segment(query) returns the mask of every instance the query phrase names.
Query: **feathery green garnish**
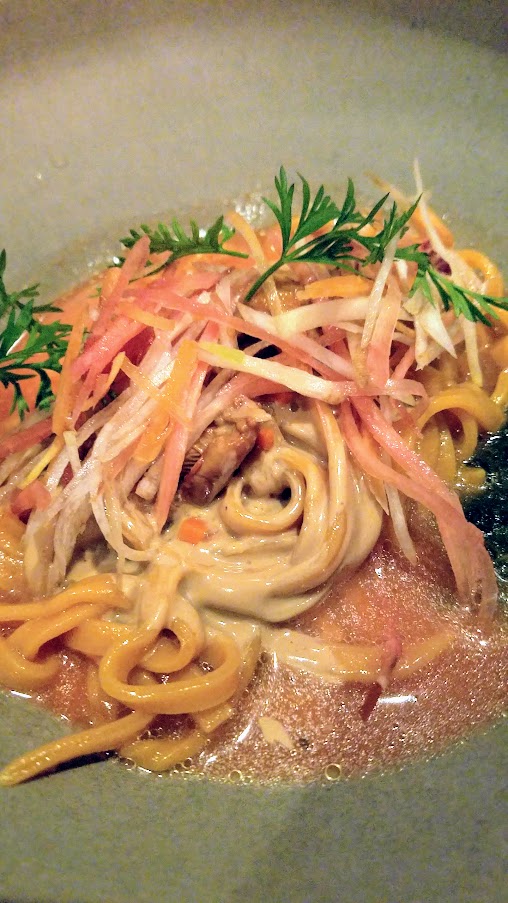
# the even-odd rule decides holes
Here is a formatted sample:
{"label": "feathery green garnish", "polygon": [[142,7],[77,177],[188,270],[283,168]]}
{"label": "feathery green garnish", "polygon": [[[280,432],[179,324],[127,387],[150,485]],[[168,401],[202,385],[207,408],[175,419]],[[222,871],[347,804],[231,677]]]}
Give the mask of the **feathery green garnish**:
{"label": "feathery green garnish", "polygon": [[[54,398],[48,371],[61,372],[61,361],[67,346],[66,337],[70,331],[71,327],[58,321],[48,324],[41,323],[34,315],[47,311],[58,312],[58,308],[50,304],[35,305],[38,294],[38,285],[33,285],[18,292],[7,292],[4,280],[7,259],[5,249],[0,254],[0,382],[4,387],[13,386],[13,395],[11,411],[17,410],[21,420],[28,409],[27,403],[23,395],[22,382],[36,375],[40,381],[36,399],[36,406],[46,410],[51,404]],[[34,355],[42,355],[42,360],[33,360]]]}
{"label": "feathery green garnish", "polygon": [[[170,226],[160,223],[153,229],[144,223],[140,227],[140,231],[131,228],[130,235],[119,240],[129,250],[144,234],[150,238],[150,254],[169,252],[169,256],[164,266],[168,265],[179,258],[194,254],[217,253],[235,257],[244,257],[248,255],[225,248],[225,244],[233,235],[235,230],[225,225],[223,216],[219,216],[211,227],[206,230],[201,229],[193,219],[190,223],[190,234],[186,233],[182,226],[174,218]],[[118,258],[118,263],[122,262],[123,258]]]}
{"label": "feathery green garnish", "polygon": [[[282,239],[282,252],[280,258],[258,277],[247,293],[246,300],[250,300],[270,275],[286,263],[301,261],[351,268],[351,260],[361,267],[383,261],[389,242],[405,234],[410,219],[419,203],[419,197],[406,211],[400,212],[394,201],[379,231],[373,236],[361,235],[362,229],[373,221],[388,199],[388,194],[381,198],[365,216],[357,207],[354,186],[349,178],[345,199],[340,209],[320,186],[312,204],[309,183],[300,175],[302,186],[302,206],[296,231],[291,235],[295,184],[289,184],[285,170],[281,167],[279,176],[275,178],[275,186],[279,199],[279,204],[264,198],[279,223]],[[410,294],[421,291],[430,303],[436,304],[436,294],[446,310],[453,309],[456,316],[463,315],[466,319],[490,324],[489,318],[496,318],[495,307],[508,309],[508,298],[495,298],[461,287],[442,274],[432,265],[430,257],[417,244],[406,248],[397,248],[395,258],[418,263],[417,275]],[[367,255],[361,258],[353,254],[354,242],[367,250]],[[329,227],[324,234],[316,236],[314,232]]]}
{"label": "feathery green garnish", "polygon": [[[417,204],[399,215],[394,203],[381,231],[374,236],[361,235],[361,231],[372,222],[386,202],[388,194],[381,198],[368,213],[364,214],[358,209],[353,181],[349,178],[345,198],[340,209],[325,192],[321,185],[312,203],[309,183],[301,175],[302,191],[302,206],[295,232],[291,234],[295,184],[288,184],[286,171],[281,167],[279,174],[274,180],[280,204],[263,198],[274,214],[280,226],[282,239],[282,254],[253,284],[246,295],[246,301],[250,300],[266,280],[283,265],[296,262],[310,262],[352,269],[350,261],[365,265],[382,261],[388,243],[397,235],[403,234],[407,223]],[[353,253],[354,241],[368,250],[367,256],[361,260]],[[319,235],[314,234],[326,227],[327,231]]]}
{"label": "feathery green garnish", "polygon": [[[301,262],[317,263],[356,271],[368,265],[383,262],[389,243],[403,236],[419,200],[401,213],[394,202],[376,235],[362,235],[364,228],[375,220],[389,198],[386,193],[366,215],[358,208],[353,181],[349,178],[344,199],[340,208],[321,185],[313,199],[308,181],[300,175],[302,194],[296,227],[292,232],[295,183],[289,183],[285,169],[281,167],[275,182],[278,202],[263,198],[279,224],[282,242],[281,256],[253,282],[244,299],[249,302],[270,276],[286,264]],[[28,407],[22,393],[22,382],[35,375],[40,379],[36,403],[39,408],[49,408],[53,398],[48,371],[60,372],[70,326],[58,322],[43,324],[35,317],[39,313],[59,310],[50,304],[35,306],[39,286],[33,285],[18,292],[8,292],[4,281],[6,254],[4,249],[0,255],[0,385],[14,387],[13,407],[22,418]],[[416,263],[417,273],[410,295],[420,292],[432,305],[440,301],[445,311],[453,310],[456,315],[488,325],[497,317],[495,308],[508,309],[508,298],[496,298],[461,287],[434,267],[428,254],[417,244],[395,250],[395,259]],[[188,234],[175,218],[169,226],[160,223],[153,229],[144,223],[120,241],[129,250],[144,235],[149,237],[151,254],[169,252],[161,269],[181,257],[211,253],[244,258],[248,255],[225,247],[235,233],[220,216],[207,230],[201,229],[193,219]],[[358,253],[358,247],[365,249],[361,257]],[[114,263],[121,264],[123,258],[117,258]],[[32,359],[42,354],[41,361]]]}
{"label": "feathery green garnish", "polygon": [[466,319],[475,322],[479,321],[490,327],[492,318],[499,319],[494,308],[508,309],[508,298],[497,298],[479,293],[459,285],[433,267],[427,254],[419,249],[416,244],[396,251],[396,258],[416,262],[418,268],[415,280],[409,294],[413,296],[417,291],[421,292],[428,301],[435,305],[436,297],[441,300],[445,312],[452,309],[457,317],[462,314]]}
{"label": "feathery green garnish", "polygon": [[[280,258],[256,280],[245,298],[249,301],[268,277],[284,264],[302,261],[351,268],[350,260],[363,266],[382,261],[387,246],[390,240],[405,231],[407,222],[414,211],[416,205],[398,216],[395,203],[379,233],[374,236],[361,235],[361,231],[373,221],[386,202],[388,194],[381,198],[368,213],[364,214],[358,209],[353,181],[349,178],[345,198],[340,209],[324,191],[324,187],[320,186],[312,204],[309,183],[300,175],[302,186],[302,206],[295,232],[291,235],[292,212],[295,184],[288,185],[285,169],[281,167],[279,176],[275,178],[275,185],[279,199],[279,205],[265,198],[264,199],[278,220],[282,237],[282,252]],[[368,250],[367,256],[361,260],[353,253],[354,241]],[[326,228],[327,232],[316,236],[315,232]]]}
{"label": "feathery green garnish", "polygon": [[[394,201],[381,226],[376,235],[363,235],[362,230],[373,222],[388,200],[389,194],[383,195],[367,214],[362,213],[357,204],[354,183],[349,179],[344,200],[340,208],[321,185],[313,199],[308,181],[300,175],[302,195],[296,228],[292,230],[295,183],[290,183],[283,166],[274,180],[278,202],[263,198],[279,224],[282,242],[281,256],[257,278],[246,293],[245,301],[250,301],[268,278],[284,265],[299,262],[322,264],[356,271],[368,265],[382,262],[390,242],[405,235],[411,217],[419,203],[419,198],[407,209],[401,212]],[[396,249],[395,259],[417,262],[417,275],[410,294],[421,291],[427,300],[434,305],[440,299],[445,310],[453,309],[455,315],[490,325],[490,318],[496,318],[495,308],[508,309],[508,298],[495,298],[463,288],[442,274],[432,265],[430,256],[417,245]],[[154,230],[144,224],[120,242],[129,249],[144,235],[150,236],[150,253],[170,252],[164,267],[177,259],[192,254],[213,253],[246,258],[246,254],[230,250],[224,245],[236,232],[225,224],[221,215],[207,231],[200,229],[194,220],[190,224],[190,234],[174,219],[169,226],[160,223]],[[364,248],[367,253],[360,257],[354,253],[355,245]],[[116,264],[122,263],[124,258],[117,258]]]}

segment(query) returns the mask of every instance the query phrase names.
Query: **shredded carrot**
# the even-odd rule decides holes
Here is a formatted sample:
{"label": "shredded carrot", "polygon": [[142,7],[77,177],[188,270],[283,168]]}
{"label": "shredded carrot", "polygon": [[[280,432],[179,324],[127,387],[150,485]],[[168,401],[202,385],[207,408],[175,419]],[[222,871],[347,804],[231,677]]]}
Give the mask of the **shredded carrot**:
{"label": "shredded carrot", "polygon": [[103,299],[107,299],[115,289],[120,277],[121,271],[119,267],[109,267],[104,273],[101,288],[101,296]]}
{"label": "shredded carrot", "polygon": [[162,409],[158,409],[153,416],[148,425],[147,429],[141,436],[134,450],[134,457],[137,462],[148,465],[158,457],[169,435],[172,421],[167,419]]}
{"label": "shredded carrot", "polygon": [[275,224],[266,229],[262,229],[257,233],[267,262],[270,264],[279,259],[282,251],[282,242],[279,224]]}
{"label": "shredded carrot", "polygon": [[150,241],[147,235],[143,235],[127,253],[122,267],[112,276],[113,271],[111,268],[105,276],[101,293],[102,303],[99,316],[95,322],[91,334],[96,337],[102,336],[111,323],[115,312],[116,305],[121,299],[123,294],[127,289],[131,280],[138,276],[143,275],[143,271],[149,256]]}
{"label": "shredded carrot", "polygon": [[[210,253],[206,254],[199,254],[189,255],[178,260],[171,266],[172,274],[176,284],[180,282],[181,278],[195,271],[196,265],[223,267],[229,269],[250,269],[253,265],[253,261],[251,257],[241,257],[229,256],[219,253]],[[236,233],[225,245],[227,249],[247,254],[249,253],[249,249],[243,238]]]}
{"label": "shredded carrot", "polygon": [[95,275],[86,281],[66,292],[56,300],[56,312],[43,312],[40,317],[42,322],[49,323],[59,320],[71,325],[81,318],[84,309],[87,309],[90,315],[91,310],[97,308],[100,300],[99,295],[100,288],[105,276],[111,270],[106,270],[101,273]]}
{"label": "shredded carrot", "polygon": [[167,520],[170,508],[177,490],[181,470],[185,456],[188,434],[188,429],[176,420],[171,426],[164,446],[162,470],[155,508],[155,515],[159,533]]}
{"label": "shredded carrot", "polygon": [[269,425],[262,425],[258,431],[257,439],[257,443],[260,449],[264,451],[269,451],[274,445],[275,440],[275,436],[273,428]]}
{"label": "shredded carrot", "polygon": [[126,359],[125,351],[117,354],[112,363],[109,373],[103,373],[99,374],[96,380],[93,393],[82,407],[82,412],[85,412],[91,408],[95,407],[106,394],[117,377],[120,371],[123,370],[123,364]]}
{"label": "shredded carrot", "polygon": [[77,382],[72,378],[71,369],[80,352],[85,328],[89,315],[86,308],[76,320],[73,326],[64,358],[60,375],[52,417],[53,432],[59,436],[71,425],[71,413],[76,391]]}
{"label": "shredded carrot", "polygon": [[194,343],[184,339],[179,347],[169,379],[161,389],[154,389],[154,393],[150,393],[157,402],[157,407],[151,416],[146,430],[141,437],[135,451],[135,457],[137,461],[147,463],[157,457],[168,435],[168,428],[171,420],[177,420],[187,426],[188,420],[184,408],[187,391],[197,360],[197,349]]}
{"label": "shredded carrot", "polygon": [[289,390],[281,390],[280,392],[276,392],[270,395],[271,400],[275,403],[282,405],[289,405],[293,401],[294,397],[294,393]]}
{"label": "shredded carrot", "polygon": [[353,297],[370,292],[372,288],[372,282],[364,277],[353,274],[349,274],[327,278],[312,282],[303,289],[297,292],[297,298],[303,300],[340,297],[340,298]]}
{"label": "shredded carrot", "polygon": [[177,538],[182,541],[195,545],[201,542],[208,534],[208,526],[207,522],[200,518],[196,517],[189,517],[182,520],[179,525],[177,533]]}
{"label": "shredded carrot", "polygon": [[134,385],[155,401],[159,401],[160,392],[156,385],[137,367],[124,355],[120,364],[120,368]]}
{"label": "shredded carrot", "polygon": [[45,485],[38,480],[34,480],[30,485],[22,489],[15,491],[11,499],[11,510],[13,514],[20,517],[34,509],[45,510],[49,505],[51,501],[51,495]]}
{"label": "shredded carrot", "polygon": [[52,429],[51,418],[49,417],[29,427],[7,436],[0,441],[0,461],[6,458],[11,454],[29,448],[35,444],[43,441],[52,435]]}
{"label": "shredded carrot", "polygon": [[261,244],[257,233],[244,217],[235,211],[232,211],[227,214],[227,219],[235,229],[243,238],[247,244],[248,249],[258,266],[262,269],[266,269],[266,260],[263,248]]}
{"label": "shredded carrot", "polygon": [[165,331],[169,331],[173,329],[175,324],[174,320],[158,315],[144,309],[132,302],[126,301],[117,305],[118,312],[124,316],[141,323],[146,326]]}
{"label": "shredded carrot", "polygon": [[161,404],[171,410],[176,419],[186,422],[187,418],[181,406],[186,397],[191,378],[197,362],[198,350],[195,342],[185,339],[179,346],[171,375],[163,390]]}

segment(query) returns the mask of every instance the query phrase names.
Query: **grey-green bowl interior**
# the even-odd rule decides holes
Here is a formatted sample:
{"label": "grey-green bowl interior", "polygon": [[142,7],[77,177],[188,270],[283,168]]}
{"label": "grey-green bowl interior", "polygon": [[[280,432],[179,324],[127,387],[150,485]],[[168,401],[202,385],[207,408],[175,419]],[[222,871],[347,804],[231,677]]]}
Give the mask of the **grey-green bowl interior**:
{"label": "grey-green bowl interior", "polygon": [[[409,189],[412,158],[417,156],[439,207],[462,225],[464,240],[477,239],[501,261],[506,251],[502,222],[506,208],[505,154],[506,80],[502,3],[409,2],[171,2],[167,0],[0,1],[0,244],[8,249],[10,273],[16,278],[37,278],[38,268],[84,237],[103,232],[108,223],[140,219],[165,209],[179,209],[269,184],[279,165],[330,185],[372,169]],[[0,795],[0,896],[1,900],[133,903],[140,901],[243,901],[377,903],[424,903],[504,901],[506,725],[501,725],[434,760],[395,773],[328,786],[261,788],[164,779],[131,771],[113,761],[65,771]],[[0,761],[59,735],[64,726],[21,700],[0,696]]]}

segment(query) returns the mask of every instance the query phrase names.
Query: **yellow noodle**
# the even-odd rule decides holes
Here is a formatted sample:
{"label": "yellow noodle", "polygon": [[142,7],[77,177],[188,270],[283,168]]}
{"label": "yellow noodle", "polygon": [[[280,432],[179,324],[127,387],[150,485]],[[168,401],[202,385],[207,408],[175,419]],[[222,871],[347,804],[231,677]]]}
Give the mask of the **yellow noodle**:
{"label": "yellow noodle", "polygon": [[0,636],[0,684],[20,692],[36,690],[47,685],[54,679],[62,664],[60,658],[54,655],[40,662],[32,662],[19,653],[6,639]]}
{"label": "yellow noodle", "polygon": [[[353,681],[368,684],[375,683],[382,672],[383,651],[381,646],[363,643],[328,643],[318,638],[302,634],[294,630],[279,630],[264,631],[263,644],[268,651],[276,654],[279,661],[287,664],[291,667],[340,683]],[[403,652],[393,672],[394,677],[406,677],[429,664],[452,645],[456,635],[450,628],[444,628],[432,635],[403,648]]]}
{"label": "yellow noodle", "polygon": [[202,673],[199,677],[187,676],[184,670],[183,675],[165,684],[147,687],[127,684],[129,674],[156,640],[157,631],[141,629],[129,638],[120,643],[116,642],[100,662],[99,670],[101,683],[107,693],[126,705],[145,712],[171,714],[192,713],[225,701],[235,692],[238,682],[241,660],[236,642],[225,636],[216,636],[208,640],[203,654],[214,670]]}
{"label": "yellow noodle", "polygon": [[455,413],[461,424],[462,436],[456,445],[457,461],[464,461],[472,456],[478,443],[478,422],[475,417],[462,410],[456,409]]}
{"label": "yellow noodle", "polygon": [[499,375],[497,380],[496,385],[491,397],[493,402],[500,407],[504,411],[508,404],[508,369],[504,369]]}
{"label": "yellow noodle", "polygon": [[232,717],[235,711],[235,707],[230,702],[224,702],[209,709],[193,714],[193,719],[200,730],[207,735],[211,734]]}
{"label": "yellow noodle", "polygon": [[483,290],[485,294],[496,297],[501,297],[504,291],[503,278],[501,272],[491,259],[483,253],[475,249],[464,249],[457,252],[460,257],[473,269],[478,271],[483,278],[485,283]]}
{"label": "yellow noodle", "polygon": [[246,483],[243,479],[236,480],[228,485],[221,507],[221,516],[225,525],[237,535],[259,535],[280,533],[289,529],[298,521],[302,514],[304,505],[305,485],[300,475],[296,473],[288,473],[288,487],[291,492],[290,500],[282,507],[272,513],[261,515],[258,511],[254,514],[245,507],[243,500],[243,494]]}
{"label": "yellow noodle", "polygon": [[52,597],[42,598],[35,602],[25,603],[0,604],[0,622],[7,623],[56,614],[71,606],[86,602],[102,602],[105,597],[108,601],[108,607],[115,608],[130,608],[131,604],[120,590],[117,579],[114,575],[104,574],[89,577],[70,586],[66,589]]}
{"label": "yellow noodle", "polygon": [[400,659],[393,672],[394,677],[404,678],[421,669],[427,666],[440,656],[443,652],[450,648],[456,637],[455,633],[452,630],[445,628],[428,637],[414,643],[404,650]]}
{"label": "yellow noodle", "polygon": [[127,759],[131,760],[140,767],[154,772],[164,772],[200,752],[207,743],[207,736],[197,729],[193,729],[182,736],[174,738],[153,739],[137,740],[121,747],[119,751],[120,755]]}
{"label": "yellow noodle", "polygon": [[[184,667],[199,653],[201,647],[197,644],[195,635],[183,621],[174,621],[172,626],[178,642],[166,636],[159,636],[153,647],[141,658],[140,663],[155,673],[167,674]],[[96,619],[90,619],[69,632],[65,640],[67,647],[93,658],[104,656],[114,640],[123,640],[133,636],[135,628],[128,625]]]}
{"label": "yellow noodle", "polygon": [[448,409],[462,409],[475,417],[482,428],[488,431],[498,431],[504,422],[504,414],[483,389],[471,383],[464,384],[451,387],[443,390],[429,400],[429,403],[425,411],[418,420],[418,425],[421,429],[435,414]]}
{"label": "yellow noodle", "polygon": [[436,465],[436,471],[441,478],[451,486],[455,483],[457,472],[456,457],[455,448],[451,434],[445,423],[440,423],[440,432],[439,453]]}
{"label": "yellow noodle", "polygon": [[111,723],[91,728],[44,745],[35,750],[16,759],[0,772],[0,785],[11,786],[25,781],[73,759],[117,749],[135,738],[147,728],[153,719],[152,715],[134,712]]}
{"label": "yellow noodle", "polygon": [[124,639],[132,634],[134,629],[128,625],[115,622],[101,620],[93,618],[86,621],[68,632],[65,641],[67,647],[92,658],[100,658],[105,653],[115,639]]}
{"label": "yellow noodle", "polygon": [[201,640],[185,621],[181,619],[173,619],[171,623],[171,629],[175,635],[177,643],[166,637],[159,637],[153,648],[146,653],[141,660],[142,665],[153,672],[161,674],[170,674],[185,668],[201,651],[202,645]]}
{"label": "yellow noodle", "polygon": [[[334,410],[322,402],[308,401],[305,421],[291,423],[291,414],[270,414],[277,425],[275,447],[259,456],[254,453],[239,476],[231,479],[223,496],[210,506],[210,538],[201,547],[181,542],[171,546],[175,523],[155,549],[154,562],[127,599],[116,576],[100,573],[70,585],[50,598],[0,603],[0,623],[18,625],[7,638],[0,636],[0,682],[19,691],[34,691],[52,682],[61,666],[60,656],[41,657],[43,645],[58,639],[58,650],[72,649],[87,657],[86,689],[91,710],[97,718],[110,719],[126,706],[132,713],[46,745],[18,759],[0,773],[0,784],[16,784],[76,757],[114,749],[144,768],[162,772],[203,750],[211,734],[233,716],[244,691],[254,677],[262,643],[274,647],[288,666],[336,681],[375,682],[383,672],[383,647],[364,643],[328,643],[295,631],[249,625],[256,633],[245,643],[232,629],[205,635],[200,605],[234,610],[270,623],[285,620],[312,606],[322,596],[326,582],[340,566],[356,566],[354,547],[363,541],[368,553],[377,539],[387,501],[385,490],[358,477],[339,430]],[[409,443],[446,482],[473,490],[486,478],[483,470],[466,464],[476,448],[480,432],[499,430],[508,400],[508,337],[501,334],[508,325],[508,314],[501,312],[499,325],[492,331],[466,323],[460,332],[449,329],[458,357],[446,352],[414,376],[412,366],[407,377],[420,379],[429,397],[418,402],[417,428],[407,429]],[[100,486],[109,539],[119,554],[121,571],[125,540],[136,550],[153,549],[152,522],[130,501],[124,502],[124,491],[118,481]],[[24,593],[23,554],[24,527],[9,509],[0,509],[0,592],[13,597]],[[455,633],[448,627],[406,647],[392,674],[402,679],[430,664],[454,643]],[[144,730],[160,715],[187,714],[195,726],[178,737],[143,737]],[[502,291],[501,275],[491,260],[476,251],[458,252],[468,266],[481,273],[491,295]],[[156,385],[121,353],[115,360],[107,385],[121,366],[148,399],[156,398]],[[244,238],[260,270],[266,267],[265,254],[256,231],[234,211],[229,219]],[[467,370],[478,348],[489,367],[487,382],[492,385],[494,365],[502,369],[491,397],[473,381],[480,375]],[[280,314],[281,302],[274,279],[270,278],[255,302]],[[51,444],[21,485],[41,473],[60,450],[60,438]],[[338,284],[336,276],[309,285],[297,295],[313,297]],[[414,328],[401,322],[395,331],[414,340]],[[340,276],[341,287],[359,284],[359,276]],[[104,619],[106,610],[124,613],[124,622]],[[278,502],[283,490],[290,489],[290,501]],[[437,343],[429,340],[429,359],[436,353]],[[161,318],[140,312],[157,326]],[[353,338],[349,350],[355,359]]]}
{"label": "yellow noodle", "polygon": [[484,469],[479,467],[472,467],[463,465],[460,469],[458,475],[458,484],[467,492],[476,491],[480,489],[484,486],[486,478],[486,473]]}
{"label": "yellow noodle", "polygon": [[211,708],[194,714],[193,718],[200,730],[209,735],[232,716],[243,692],[251,682],[258,663],[261,650],[261,639],[260,634],[256,633],[243,651],[243,657],[239,677],[238,685],[235,692],[230,701],[215,706]]}
{"label": "yellow noodle", "polygon": [[238,683],[234,698],[236,702],[239,697],[249,685],[254,675],[258,663],[261,650],[261,638],[259,633],[256,633],[244,649],[243,654]]}
{"label": "yellow noodle", "polygon": [[[303,520],[296,546],[292,556],[293,562],[299,562],[310,557],[317,544],[324,540],[328,525],[328,509],[327,484],[324,471],[317,461],[296,449],[290,448],[285,448],[280,451],[280,456],[284,462],[303,474],[306,486]],[[346,526],[344,516],[343,523],[342,536],[344,536]]]}
{"label": "yellow noodle", "polygon": [[422,432],[419,450],[422,457],[431,468],[435,469],[440,451],[440,433],[436,424],[432,421],[426,424]]}
{"label": "yellow noodle", "polygon": [[[96,715],[100,722],[115,720],[119,717],[120,705],[117,701],[112,699],[105,694],[100,684],[97,665],[93,660],[88,662],[86,677],[86,685],[88,701],[91,707],[92,713]],[[94,724],[96,717],[91,719]]]}
{"label": "yellow noodle", "polygon": [[49,617],[43,617],[27,621],[12,632],[8,639],[9,644],[28,659],[33,660],[38,654],[44,644],[60,636],[84,621],[99,614],[104,608],[109,607],[109,600],[100,602],[79,604]]}
{"label": "yellow noodle", "polygon": [[96,663],[93,661],[89,661],[87,665],[86,680],[87,697],[93,711],[96,712],[100,712],[103,706],[105,695],[102,690],[98,676],[98,671]]}

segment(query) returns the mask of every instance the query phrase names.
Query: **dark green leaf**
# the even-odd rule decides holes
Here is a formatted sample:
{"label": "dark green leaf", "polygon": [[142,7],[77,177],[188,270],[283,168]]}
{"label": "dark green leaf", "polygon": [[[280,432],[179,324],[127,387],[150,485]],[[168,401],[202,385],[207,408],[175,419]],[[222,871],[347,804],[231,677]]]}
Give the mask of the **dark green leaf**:
{"label": "dark green leaf", "polygon": [[[40,381],[36,401],[37,406],[46,408],[51,404],[53,397],[48,371],[59,372],[61,368],[61,362],[67,346],[67,337],[71,327],[58,321],[46,325],[35,318],[36,314],[45,311],[54,311],[58,310],[51,304],[35,306],[39,288],[35,285],[18,292],[8,292],[3,279],[6,266],[6,250],[0,252],[0,314],[4,319],[0,339],[0,383],[3,387],[13,386],[13,401],[12,410],[17,410],[22,419],[28,408],[22,392],[22,383],[35,375]],[[43,357],[37,361],[32,360],[35,355]]]}
{"label": "dark green leaf", "polygon": [[[147,235],[150,240],[150,254],[170,252],[164,267],[179,258],[193,254],[216,253],[236,257],[246,257],[246,254],[230,250],[224,247],[225,243],[233,236],[234,230],[225,225],[223,216],[219,216],[208,230],[201,232],[198,225],[195,221],[190,221],[190,231],[188,235],[182,226],[177,220],[173,220],[170,226],[160,223],[153,229],[143,223],[138,230],[131,229],[129,235],[119,240],[128,249],[132,248],[143,235]],[[125,258],[118,258],[114,265],[121,265]]]}

